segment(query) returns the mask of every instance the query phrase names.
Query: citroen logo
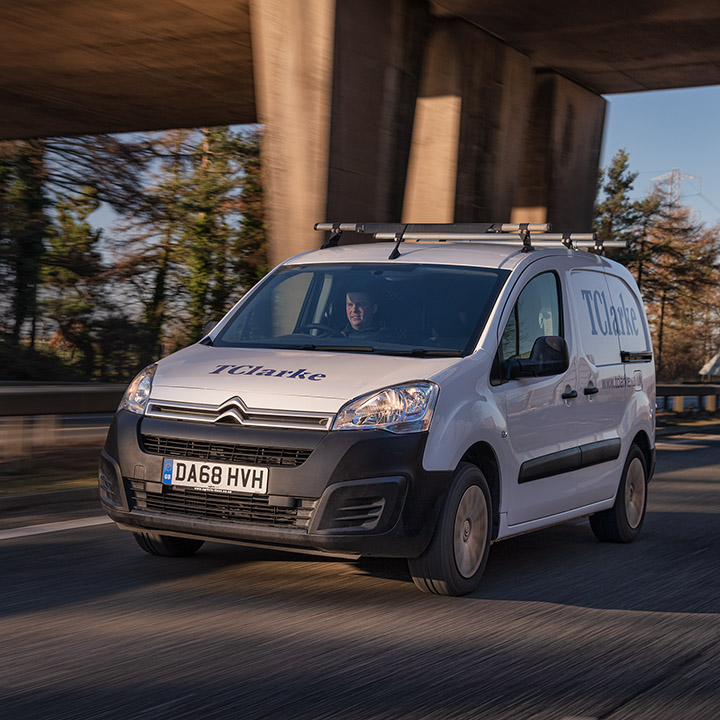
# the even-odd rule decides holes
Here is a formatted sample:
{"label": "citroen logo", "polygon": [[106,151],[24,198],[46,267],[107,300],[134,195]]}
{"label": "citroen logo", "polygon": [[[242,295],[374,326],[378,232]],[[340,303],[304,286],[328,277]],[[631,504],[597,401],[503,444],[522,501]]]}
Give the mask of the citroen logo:
{"label": "citroen logo", "polygon": [[243,402],[239,397],[234,397],[224,403],[219,409],[215,422],[221,422],[231,420],[243,425],[248,418],[248,412],[247,408]]}

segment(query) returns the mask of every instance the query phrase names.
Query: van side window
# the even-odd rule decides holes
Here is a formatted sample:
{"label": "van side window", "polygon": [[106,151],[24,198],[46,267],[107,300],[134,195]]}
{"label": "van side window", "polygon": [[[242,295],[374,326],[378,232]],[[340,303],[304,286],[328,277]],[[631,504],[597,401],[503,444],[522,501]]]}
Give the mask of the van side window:
{"label": "van side window", "polygon": [[552,272],[547,272],[533,278],[522,291],[514,307],[510,318],[503,333],[500,345],[502,361],[514,356],[529,358],[536,340],[541,337],[562,335],[562,328],[560,308],[559,285],[556,275]]}

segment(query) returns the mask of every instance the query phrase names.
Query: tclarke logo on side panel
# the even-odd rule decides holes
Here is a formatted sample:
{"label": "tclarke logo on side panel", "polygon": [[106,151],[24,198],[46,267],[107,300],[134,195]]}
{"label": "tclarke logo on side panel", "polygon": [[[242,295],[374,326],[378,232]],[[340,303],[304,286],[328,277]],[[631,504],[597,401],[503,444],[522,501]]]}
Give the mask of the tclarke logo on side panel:
{"label": "tclarke logo on side panel", "polygon": [[623,336],[628,335],[638,336],[640,332],[637,313],[634,307],[627,307],[622,294],[619,295],[619,303],[616,307],[608,303],[604,292],[596,290],[594,291],[582,289],[581,296],[585,300],[591,327],[591,334],[597,336],[598,332],[604,336],[611,335]]}

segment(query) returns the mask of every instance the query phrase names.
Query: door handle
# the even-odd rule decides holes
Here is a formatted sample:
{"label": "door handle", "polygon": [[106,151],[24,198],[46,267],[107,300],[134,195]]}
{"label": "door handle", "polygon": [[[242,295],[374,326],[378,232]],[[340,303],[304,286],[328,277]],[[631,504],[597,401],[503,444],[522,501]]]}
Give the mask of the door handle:
{"label": "door handle", "polygon": [[587,386],[583,391],[586,396],[597,394],[600,390],[596,387],[592,386]]}
{"label": "door handle", "polygon": [[578,394],[576,390],[572,390],[567,392],[562,393],[561,398],[565,400],[573,399],[578,397]]}

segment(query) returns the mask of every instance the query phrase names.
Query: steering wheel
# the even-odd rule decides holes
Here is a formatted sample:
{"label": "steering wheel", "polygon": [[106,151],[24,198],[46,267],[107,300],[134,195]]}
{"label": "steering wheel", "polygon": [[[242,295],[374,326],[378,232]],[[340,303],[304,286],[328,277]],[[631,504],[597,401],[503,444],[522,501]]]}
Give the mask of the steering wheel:
{"label": "steering wheel", "polygon": [[297,331],[303,333],[310,330],[316,330],[320,331],[317,335],[317,337],[340,337],[341,333],[333,327],[319,323],[309,323],[299,327]]}

